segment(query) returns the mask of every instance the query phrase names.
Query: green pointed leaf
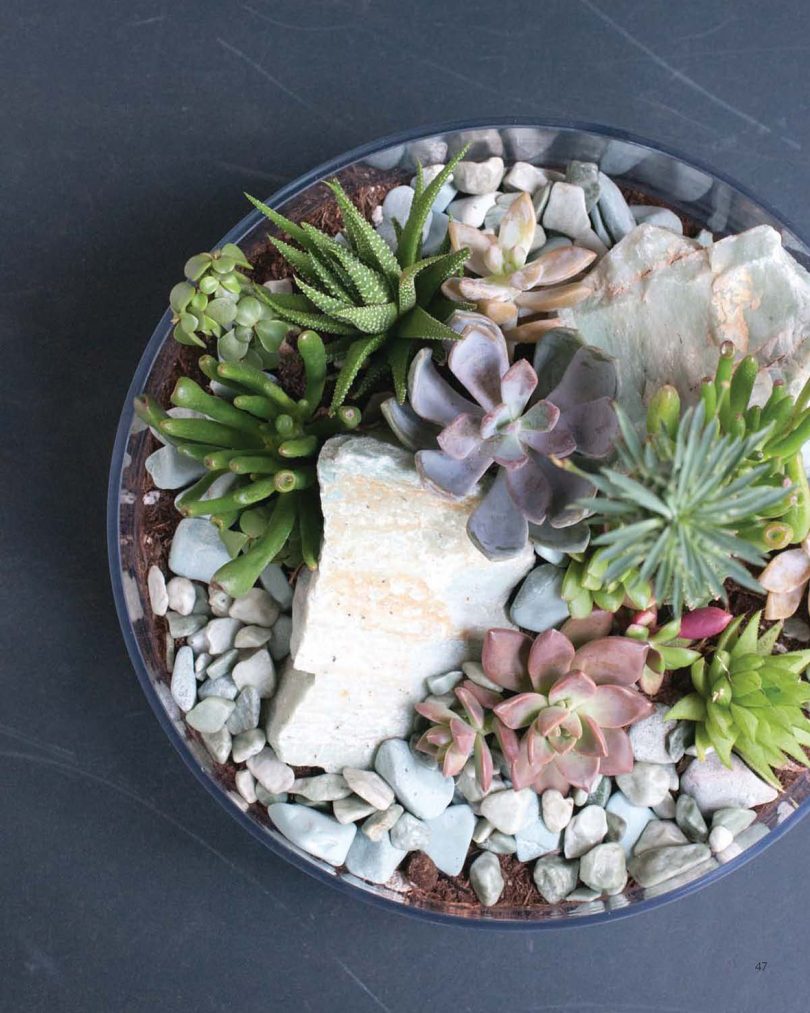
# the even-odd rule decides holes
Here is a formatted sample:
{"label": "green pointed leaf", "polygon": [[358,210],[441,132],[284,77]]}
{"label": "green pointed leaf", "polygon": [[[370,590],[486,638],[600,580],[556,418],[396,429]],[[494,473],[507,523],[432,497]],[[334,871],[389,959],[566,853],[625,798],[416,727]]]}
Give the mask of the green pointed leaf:
{"label": "green pointed leaf", "polygon": [[362,302],[366,305],[373,305],[389,301],[391,293],[384,274],[365,265],[361,260],[348,250],[340,247],[335,256],[350,279]]}
{"label": "green pointed leaf", "polygon": [[279,317],[303,328],[311,329],[321,332],[330,334],[347,335],[354,333],[356,329],[349,324],[335,319],[329,316],[288,308],[273,296],[268,296],[266,301],[277,313]]}
{"label": "green pointed leaf", "polygon": [[354,295],[348,291],[342,280],[335,271],[331,269],[318,254],[309,253],[309,261],[312,272],[326,291],[335,298],[340,300],[346,305],[354,305]]}
{"label": "green pointed leaf", "polygon": [[[465,247],[459,250],[429,258],[430,265],[427,270],[422,272],[416,283],[417,298],[421,305],[426,305],[439,291],[444,281],[461,273],[464,265],[469,256],[469,249]],[[458,308],[458,304],[454,304],[454,308]]]}
{"label": "green pointed leaf", "polygon": [[683,697],[669,710],[665,716],[665,720],[687,720],[695,722],[704,721],[706,717],[706,706],[703,697],[698,693],[692,693]]}
{"label": "green pointed leaf", "polygon": [[351,240],[360,259],[370,267],[375,267],[393,282],[397,280],[400,270],[399,264],[388,245],[349,199],[338,180],[331,180],[327,184],[334,194],[341,211],[348,236]]}
{"label": "green pointed leaf", "polygon": [[387,360],[390,367],[397,401],[401,404],[405,401],[407,393],[407,373],[412,354],[414,350],[411,342],[405,339],[398,338],[391,341],[386,351]]}
{"label": "green pointed leaf", "polygon": [[315,278],[309,258],[309,254],[279,239],[269,235],[269,240],[292,268],[295,273],[308,279],[315,280]]}
{"label": "green pointed leaf", "polygon": [[244,193],[248,200],[264,215],[280,229],[298,242],[303,244],[306,240],[306,236],[302,228],[269,206],[253,197],[250,194]]}
{"label": "green pointed leaf", "polygon": [[370,356],[383,345],[386,339],[385,332],[362,337],[351,344],[346,354],[345,360],[336,381],[333,397],[330,408],[332,413],[343,404],[354,381]]}
{"label": "green pointed leaf", "polygon": [[456,165],[464,156],[470,145],[465,145],[444,167],[440,172],[413,201],[408,218],[398,238],[396,257],[401,267],[405,268],[415,263],[419,258],[421,249],[423,228],[432,210],[432,206],[445,182],[449,179]]}
{"label": "green pointed leaf", "polygon": [[416,306],[402,318],[396,329],[397,336],[404,338],[434,341],[459,340],[460,334],[434,317],[420,306]]}
{"label": "green pointed leaf", "polygon": [[353,307],[333,312],[333,316],[337,319],[353,326],[358,330],[366,334],[375,335],[388,330],[398,318],[398,311],[394,302],[369,306]]}
{"label": "green pointed leaf", "polygon": [[340,311],[348,308],[344,302],[324,293],[313,286],[309,285],[302,278],[296,277],[295,281],[300,290],[305,294],[312,304],[326,314],[330,315],[334,315],[336,311]]}

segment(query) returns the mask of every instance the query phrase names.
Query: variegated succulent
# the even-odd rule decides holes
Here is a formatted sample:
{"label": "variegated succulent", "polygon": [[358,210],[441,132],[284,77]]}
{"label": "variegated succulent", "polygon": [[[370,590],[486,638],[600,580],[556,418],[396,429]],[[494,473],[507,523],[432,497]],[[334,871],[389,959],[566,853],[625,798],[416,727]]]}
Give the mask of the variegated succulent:
{"label": "variegated succulent", "polygon": [[492,766],[486,736],[493,735],[508,765],[514,788],[533,787],[539,794],[551,787],[566,793],[573,787],[590,788],[599,774],[615,775],[632,770],[633,756],[625,727],[651,713],[653,705],[634,688],[642,674],[650,645],[627,637],[604,636],[576,648],[562,632],[550,629],[533,640],[516,630],[492,629],[485,636],[481,665],[489,681],[502,688],[502,697],[466,683],[456,691],[464,710],[464,719],[451,708],[427,705],[417,709],[434,724],[421,738],[417,747],[443,758],[446,773],[460,771],[472,751],[476,756],[476,776],[483,791],[491,784]]}
{"label": "variegated succulent", "polygon": [[281,296],[256,287],[253,293],[282,319],[335,337],[329,345],[329,356],[342,364],[335,381],[331,405],[333,411],[341,405],[361,373],[365,373],[360,393],[366,393],[373,382],[390,373],[398,400],[404,401],[408,366],[415,351],[426,343],[453,341],[458,335],[443,322],[454,307],[440,293],[442,283],[461,269],[468,255],[466,248],[422,258],[422,231],[436,196],[465,150],[461,151],[426,185],[419,170],[409,217],[401,226],[394,252],[351,201],[337,180],[328,182],[342,213],[345,232],[335,239],[305,222],[298,225],[253,197],[248,199],[297,245],[270,235],[271,242],[292,267],[299,293]]}
{"label": "variegated succulent", "polygon": [[537,319],[518,325],[519,317],[525,319],[574,305],[589,294],[589,286],[581,282],[562,284],[579,275],[597,258],[593,251],[578,246],[565,246],[539,253],[529,262],[528,257],[533,248],[537,223],[531,196],[524,192],[513,201],[503,216],[497,231],[476,228],[452,220],[448,231],[452,250],[470,249],[470,256],[464,267],[479,277],[455,277],[443,283],[443,291],[450,299],[475,303],[478,310],[504,328],[506,336],[510,341],[533,342],[561,323],[557,318]]}
{"label": "variegated succulent", "polygon": [[781,624],[777,623],[759,635],[761,611],[745,622],[745,616],[739,616],[722,634],[710,659],[702,657],[692,665],[691,674],[694,691],[679,700],[665,717],[695,722],[695,744],[699,761],[704,759],[708,749],[714,749],[725,766],[731,766],[731,755],[734,751],[757,773],[778,789],[781,785],[774,771],[786,765],[789,759],[810,767],[805,750],[810,744],[810,721],[803,710],[810,701],[810,685],[801,677],[810,664],[810,650],[772,654],[781,632]]}
{"label": "variegated succulent", "polygon": [[479,314],[457,313],[451,321],[463,337],[450,351],[448,370],[471,397],[465,397],[440,375],[427,349],[418,353],[409,373],[409,409],[388,402],[383,410],[389,423],[405,445],[427,447],[416,452],[416,466],[426,486],[457,500],[470,494],[490,467],[497,466],[496,478],[468,520],[468,534],[481,551],[491,559],[507,558],[523,550],[531,526],[547,523],[558,529],[580,521],[586,511],[575,504],[593,489],[586,477],[561,470],[553,461],[575,454],[599,460],[610,452],[617,429],[613,404],[617,382],[614,361],[598,349],[584,345],[573,331],[559,331],[548,335],[536,351],[533,365],[521,358],[511,364],[504,334],[491,320]]}

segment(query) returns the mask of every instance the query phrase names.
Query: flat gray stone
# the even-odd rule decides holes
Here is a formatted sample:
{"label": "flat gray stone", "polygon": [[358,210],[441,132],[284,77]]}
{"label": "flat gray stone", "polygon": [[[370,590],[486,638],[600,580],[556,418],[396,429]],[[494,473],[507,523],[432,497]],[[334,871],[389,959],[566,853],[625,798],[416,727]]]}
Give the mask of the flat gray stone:
{"label": "flat gray stone", "polygon": [[181,454],[174,446],[167,444],[155,451],[146,458],[144,466],[155,487],[162,490],[174,490],[183,488],[195,481],[207,472],[205,465],[197,462]]}
{"label": "flat gray stone", "polygon": [[648,850],[668,846],[688,844],[689,840],[676,823],[669,821],[653,820],[646,825],[634,847],[633,854],[637,856]]}
{"label": "flat gray stone", "polygon": [[717,860],[721,865],[737,857],[769,834],[769,828],[763,823],[756,822],[738,834],[730,845],[723,851],[717,854]]}
{"label": "flat gray stone", "polygon": [[396,847],[408,851],[425,850],[430,838],[430,830],[427,824],[410,813],[404,812],[390,832],[391,843]]}
{"label": "flat gray stone", "polygon": [[515,837],[493,829],[491,833],[480,842],[480,846],[483,850],[496,854],[512,854],[516,853],[517,847]]}
{"label": "flat gray stone", "polygon": [[229,615],[248,625],[255,625],[267,628],[272,627],[280,613],[280,608],[268,591],[261,587],[253,587],[243,595],[233,600],[229,608]]}
{"label": "flat gray stone", "polygon": [[690,795],[683,793],[677,797],[675,818],[677,824],[690,841],[704,843],[708,836],[708,827],[697,803]]}
{"label": "flat gray stone", "polygon": [[182,646],[177,650],[173,667],[170,688],[171,694],[180,709],[185,713],[189,712],[195,705],[197,692],[197,682],[194,670],[194,656],[190,647]]}
{"label": "flat gray stone", "polygon": [[559,856],[549,856],[538,859],[533,870],[533,878],[539,892],[545,901],[550,904],[557,904],[576,888],[578,879],[579,861],[569,861]]}
{"label": "flat gray stone", "polygon": [[218,732],[224,727],[235,706],[233,701],[220,697],[210,696],[196,704],[186,715],[186,722],[197,731],[207,734]]}
{"label": "flat gray stone", "polygon": [[482,905],[487,907],[492,906],[501,898],[505,884],[499,861],[495,854],[485,853],[480,855],[472,862],[469,872],[471,886]]}
{"label": "flat gray stone", "polygon": [[619,840],[625,850],[625,854],[629,857],[635,844],[639,838],[644,828],[654,817],[651,809],[632,805],[622,792],[615,792],[611,797],[606,807],[607,812],[614,813],[623,819],[626,825],[625,831]]}
{"label": "flat gray stone", "polygon": [[670,790],[670,777],[669,772],[664,766],[655,763],[635,762],[631,772],[624,774],[617,775],[615,779],[617,785],[631,803],[638,806],[651,806],[660,803]]}
{"label": "flat gray stone", "polygon": [[504,160],[496,155],[486,160],[478,162],[463,160],[457,163],[453,171],[453,184],[460,191],[466,194],[477,195],[486,194],[497,190],[504,176]]}
{"label": "flat gray stone", "polygon": [[480,802],[480,813],[493,824],[495,828],[505,834],[514,835],[526,825],[537,820],[539,813],[539,802],[537,794],[530,787],[522,790],[507,789],[490,793]]}
{"label": "flat gray stone", "polygon": [[238,695],[239,691],[228,674],[214,679],[208,679],[199,686],[199,696],[201,700],[210,697],[219,697],[235,701]]}
{"label": "flat gray stone", "polygon": [[211,660],[211,655],[208,655],[209,661],[205,669],[205,675],[210,680],[218,679],[223,676],[229,675],[239,658],[239,652],[235,649],[231,649]]}
{"label": "flat gray stone", "polygon": [[630,209],[634,219],[637,224],[645,223],[668,229],[678,234],[683,234],[683,227],[680,217],[669,209],[655,206],[632,205]]}
{"label": "flat gray stone", "polygon": [[440,871],[452,876],[460,873],[466,859],[476,821],[475,815],[468,805],[453,805],[446,809],[439,815],[428,821],[430,837],[424,851]]}
{"label": "flat gray stone", "polygon": [[319,802],[334,801],[338,799],[347,798],[351,793],[351,789],[342,776],[337,774],[324,774],[301,778],[296,778],[291,787],[289,792],[303,796],[310,801]]}
{"label": "flat gray stone", "polygon": [[272,696],[276,687],[276,675],[274,663],[266,648],[260,648],[243,657],[234,667],[231,674],[236,685],[241,689],[250,686],[254,687],[262,699],[266,699]]}
{"label": "flat gray stone", "polygon": [[257,690],[251,686],[246,686],[237,696],[235,702],[236,706],[227,723],[227,728],[232,735],[238,735],[246,731],[257,728],[259,721],[261,700]]}
{"label": "flat gray stone", "polygon": [[711,858],[711,850],[706,844],[687,844],[675,846],[667,846],[648,850],[630,860],[628,864],[628,871],[641,887],[651,887],[684,873]]}
{"label": "flat gray stone", "polygon": [[636,221],[619,187],[603,172],[599,172],[599,178],[600,194],[597,206],[603,222],[614,242],[618,242],[631,232],[636,227]]}
{"label": "flat gray stone", "polygon": [[247,766],[256,779],[266,790],[275,793],[289,792],[295,780],[295,775],[291,768],[279,760],[271,747],[267,746],[258,753],[247,759]]}
{"label": "flat gray stone", "polygon": [[375,771],[346,767],[343,771],[343,777],[351,790],[377,809],[382,810],[388,809],[394,801],[394,792],[390,785]]}
{"label": "flat gray stone", "polygon": [[174,639],[187,638],[190,646],[194,647],[194,642],[191,638],[203,628],[206,624],[207,617],[199,614],[182,615],[172,611],[167,611],[166,616],[170,636]]}
{"label": "flat gray stone", "polygon": [[745,765],[743,761],[733,753],[731,768],[726,768],[715,752],[702,761],[693,760],[681,776],[681,790],[694,798],[703,814],[710,814],[719,809],[731,807],[751,808],[775,800],[777,791],[761,779]]}
{"label": "flat gray stone", "polygon": [[273,629],[253,625],[244,627],[237,632],[234,642],[235,648],[244,649],[253,649],[267,645],[273,636]]}
{"label": "flat gray stone", "polygon": [[247,804],[252,804],[257,802],[256,787],[256,783],[252,774],[245,768],[240,768],[234,776],[234,781],[237,791]]}
{"label": "flat gray stone", "polygon": [[729,807],[717,810],[712,814],[711,823],[712,829],[722,826],[730,830],[733,836],[735,837],[750,826],[756,820],[756,812],[750,809],[735,807]]}
{"label": "flat gray stone", "polygon": [[220,539],[218,529],[205,518],[183,518],[179,523],[174,534],[169,555],[168,565],[171,572],[177,575],[209,583],[215,572],[231,558],[225,546]]}
{"label": "flat gray stone", "polygon": [[213,656],[220,655],[233,648],[235,636],[243,624],[237,619],[223,617],[210,620],[204,628],[204,633],[207,652]]}
{"label": "flat gray stone", "polygon": [[518,861],[527,862],[558,849],[561,841],[561,833],[549,830],[542,819],[538,817],[536,821],[523,827],[515,836]]}
{"label": "flat gray stone", "polygon": [[380,839],[392,829],[404,813],[403,807],[397,804],[393,804],[386,810],[377,811],[368,817],[361,826],[361,832],[374,842]]}
{"label": "flat gray stone", "polygon": [[276,803],[268,806],[268,814],[274,825],[282,835],[303,850],[335,866],[343,865],[356,835],[356,827],[352,825],[342,825],[330,817],[313,809],[295,804]]}
{"label": "flat gray stone", "polygon": [[446,777],[437,769],[431,769],[419,763],[405,741],[400,739],[388,739],[380,745],[374,760],[375,770],[392,788],[397,799],[409,812],[421,819],[433,820],[449,806],[453,796],[455,786],[452,778]]}
{"label": "flat gray stone", "polygon": [[351,794],[344,798],[336,799],[333,804],[334,817],[341,823],[354,823],[371,815],[378,811],[372,805],[356,795]]}
{"label": "flat gray stone", "polygon": [[543,564],[531,571],[522,584],[510,609],[510,618],[514,624],[537,633],[543,632],[557,625],[569,616],[568,606],[561,596],[562,583],[564,572],[559,568],[550,564]]}
{"label": "flat gray stone", "polygon": [[579,877],[590,888],[612,894],[620,893],[625,887],[627,880],[627,873],[624,849],[617,843],[603,843],[596,846],[581,857],[579,867]]}
{"label": "flat gray stone", "polygon": [[564,854],[567,859],[578,858],[604,839],[607,833],[607,826],[605,810],[598,806],[590,805],[579,811],[572,819],[566,828],[564,836]]}
{"label": "flat gray stone", "polygon": [[590,222],[587,211],[584,191],[580,186],[566,182],[554,182],[552,186],[542,217],[542,224],[545,229],[561,233],[574,239],[590,229]]}
{"label": "flat gray stone", "polygon": [[261,752],[264,747],[266,742],[266,738],[263,730],[256,728],[238,734],[234,736],[232,746],[232,753],[234,762],[239,763],[245,761]]}
{"label": "flat gray stone", "polygon": [[292,620],[290,616],[286,615],[281,615],[274,625],[272,631],[272,638],[269,644],[269,649],[274,661],[280,661],[289,656],[290,650],[292,631]]}
{"label": "flat gray stone", "polygon": [[408,852],[392,846],[387,831],[377,841],[362,833],[356,833],[344,862],[349,872],[358,877],[373,883],[382,884],[388,881]]}

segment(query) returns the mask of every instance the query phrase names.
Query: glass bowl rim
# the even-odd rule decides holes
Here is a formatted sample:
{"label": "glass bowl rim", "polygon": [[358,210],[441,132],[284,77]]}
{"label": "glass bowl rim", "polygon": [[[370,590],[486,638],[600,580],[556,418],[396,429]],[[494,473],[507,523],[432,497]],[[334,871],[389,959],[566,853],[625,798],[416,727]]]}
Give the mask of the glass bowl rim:
{"label": "glass bowl rim", "polygon": [[[119,501],[127,445],[133,420],[132,399],[143,389],[169,333],[171,313],[165,310],[142,353],[126,395],[115,434],[108,485],[107,520],[108,563],[116,611],[130,661],[157,720],[189,770],[226,811],[268,849],[307,874],[350,896],[380,908],[438,924],[499,931],[578,928],[610,922],[654,909],[690,895],[714,883],[761,854],[810,812],[810,797],[780,823],[735,858],[688,883],[654,897],[637,900],[615,909],[586,914],[557,915],[541,919],[473,917],[423,908],[404,900],[397,901],[363,888],[341,876],[331,874],[281,840],[274,839],[258,821],[231,801],[226,790],[200,765],[172,721],[152,683],[127,611],[119,538]],[[324,178],[364,158],[405,143],[463,131],[532,128],[587,134],[634,144],[654,153],[662,153],[727,185],[767,213],[806,246],[810,245],[782,214],[731,177],[668,146],[624,130],[595,123],[551,118],[507,117],[500,120],[490,118],[458,120],[407,129],[367,142],[324,162],[279,188],[265,201],[272,206],[282,204]],[[260,212],[252,209],[212,248],[239,241],[264,219]]]}

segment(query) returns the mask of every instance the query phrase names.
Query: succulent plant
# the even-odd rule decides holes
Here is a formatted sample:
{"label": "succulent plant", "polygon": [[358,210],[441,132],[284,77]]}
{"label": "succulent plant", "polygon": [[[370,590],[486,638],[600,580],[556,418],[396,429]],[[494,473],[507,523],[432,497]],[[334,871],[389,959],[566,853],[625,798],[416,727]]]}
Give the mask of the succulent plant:
{"label": "succulent plant", "polygon": [[736,752],[749,767],[774,786],[780,787],[774,770],[784,766],[790,758],[806,766],[810,765],[803,748],[810,745],[810,721],[802,709],[810,700],[810,685],[800,677],[810,663],[810,650],[772,654],[781,630],[781,624],[775,624],[759,636],[760,611],[743,624],[745,616],[738,617],[720,637],[711,659],[701,658],[692,665],[691,674],[694,691],[679,700],[665,717],[695,722],[695,742],[698,758],[702,760],[712,747],[726,766],[731,766],[731,752]]}
{"label": "succulent plant", "polygon": [[458,776],[468,760],[473,755],[476,778],[483,791],[489,791],[493,777],[493,760],[487,737],[491,730],[491,708],[500,701],[500,696],[477,685],[468,679],[454,689],[460,712],[455,711],[445,704],[435,700],[427,700],[414,706],[420,715],[432,722],[432,726],[424,733],[416,745],[419,750],[435,757],[439,762],[445,776]]}
{"label": "succulent plant", "polygon": [[[617,445],[619,468],[607,468],[587,476],[601,495],[592,500],[591,527],[599,531],[590,544],[596,549],[584,569],[595,572],[606,589],[621,581],[625,590],[647,581],[652,584],[652,600],[670,605],[676,619],[684,607],[699,608],[714,599],[727,600],[723,582],[729,578],[756,592],[762,589],[744,564],[761,567],[764,557],[753,530],[761,527],[764,518],[783,512],[788,496],[782,483],[769,484],[769,463],[752,466],[751,460],[767,438],[768,430],[739,435],[722,434],[716,417],[707,418],[703,401],[667,426],[663,424],[643,442],[622,410],[617,409],[622,438]],[[575,471],[575,466],[566,461],[562,465]]]}
{"label": "succulent plant", "polygon": [[415,351],[424,344],[454,340],[459,336],[443,322],[453,307],[440,294],[441,283],[460,270],[468,255],[467,249],[421,258],[422,229],[437,194],[464,153],[462,149],[427,186],[419,170],[409,217],[401,226],[395,253],[357,209],[336,179],[329,182],[343,216],[345,234],[334,239],[306,223],[298,225],[251,197],[253,204],[298,245],[270,236],[270,240],[292,267],[301,295],[280,296],[254,286],[254,294],[281,318],[293,324],[338,336],[330,345],[330,355],[342,360],[332,400],[332,411],[342,404],[362,370],[366,372],[366,385],[386,373],[391,373],[398,400],[405,400],[407,368]]}
{"label": "succulent plant", "polygon": [[[323,343],[315,331],[301,333],[297,346],[306,368],[305,397],[295,402],[266,373],[245,363],[219,362],[211,356],[201,356],[199,363],[205,375],[232,389],[234,401],[209,393],[189,377],[180,377],[171,396],[172,404],[198,413],[202,417],[172,418],[150,396],[136,398],[135,408],[138,415],[184,455],[204,464],[209,472],[177,498],[176,505],[185,516],[206,516],[220,528],[221,536],[235,557],[214,573],[213,582],[235,597],[250,589],[266,565],[279,556],[294,565],[302,561],[311,569],[317,565],[322,521],[316,486],[315,461],[323,441],[332,434],[357,427],[361,412],[345,405],[330,419],[319,409],[326,375],[326,357]],[[213,498],[206,498],[215,481],[227,477],[232,481]]]}
{"label": "succulent plant", "polygon": [[290,324],[279,319],[271,308],[253,294],[255,286],[239,269],[249,270],[251,266],[236,244],[226,244],[220,249],[190,257],[185,266],[186,280],[174,286],[170,294],[174,338],[180,343],[207,348],[206,337],[215,337],[218,357],[224,361],[242,362],[261,368],[273,368],[277,363],[279,347],[290,330]]}
{"label": "succulent plant", "polygon": [[451,322],[461,330],[462,339],[451,348],[447,368],[472,398],[464,397],[439,374],[427,349],[417,353],[409,373],[409,412],[389,403],[383,408],[390,425],[406,445],[434,445],[416,452],[416,465],[424,483],[440,493],[458,500],[470,494],[491,466],[497,466],[497,475],[483,499],[470,516],[467,528],[472,540],[489,559],[507,558],[521,551],[526,544],[530,525],[549,524],[557,529],[579,522],[586,511],[574,504],[593,489],[586,477],[561,470],[553,461],[574,454],[599,460],[610,452],[617,431],[613,403],[617,381],[613,360],[597,349],[585,346],[571,330],[549,334],[535,352],[534,367],[522,358],[510,365],[506,341],[498,326],[481,314],[459,313]]}
{"label": "succulent plant", "polygon": [[[765,431],[767,435],[754,449],[747,463],[753,466],[767,463],[766,481],[792,488],[781,513],[764,519],[751,527],[746,535],[768,552],[803,540],[810,531],[810,491],[801,456],[801,448],[810,437],[810,380],[796,400],[787,393],[781,381],[775,381],[767,401],[761,406],[749,405],[760,367],[756,358],[747,355],[734,366],[735,346],[730,342],[724,342],[721,347],[715,376],[702,382],[700,395],[707,419],[716,419],[721,433],[742,437]],[[655,431],[661,426],[671,429],[679,417],[680,407],[677,391],[665,386],[651,402],[648,418],[648,431]]]}
{"label": "succulent plant", "polygon": [[733,618],[731,613],[717,607],[710,606],[686,613],[679,619],[672,620],[660,626],[657,625],[658,615],[654,607],[643,610],[634,614],[631,622],[624,631],[625,636],[648,643],[650,648],[639,684],[640,688],[648,695],[655,695],[659,690],[666,672],[688,667],[700,658],[700,652],[691,647],[693,641],[706,639],[717,635],[725,629]]}
{"label": "succulent plant", "polygon": [[500,694],[467,681],[455,690],[458,701],[454,708],[432,700],[416,706],[419,713],[433,723],[416,744],[418,748],[440,758],[445,774],[458,774],[471,754],[475,756],[476,778],[482,790],[488,792],[492,779],[492,753],[487,739],[493,735],[508,766],[514,788],[532,787],[539,793],[551,787],[566,793],[571,786],[589,788],[598,774],[619,774],[632,769],[633,757],[625,727],[652,712],[652,705],[634,687],[642,674],[649,644],[616,635],[594,639],[576,649],[564,633],[550,629],[534,640],[516,630],[492,629],[485,636],[481,668],[491,684],[503,688]]}
{"label": "succulent plant", "polygon": [[781,620],[792,616],[799,607],[810,580],[810,537],[805,537],[800,547],[787,549],[773,556],[759,576],[759,581],[763,588],[768,592],[764,614],[766,620]]}
{"label": "succulent plant", "polygon": [[451,299],[476,303],[478,310],[506,329],[507,338],[517,341],[536,341],[547,331],[559,325],[558,319],[535,321],[518,326],[518,316],[527,317],[574,305],[590,293],[588,286],[580,282],[560,285],[582,273],[596,258],[594,251],[574,246],[567,246],[539,254],[527,262],[534,243],[537,226],[536,213],[530,194],[523,193],[513,201],[505,213],[496,232],[451,221],[448,230],[451,248],[458,251],[468,247],[470,254],[465,267],[478,277],[454,277],[444,282],[443,291]]}

